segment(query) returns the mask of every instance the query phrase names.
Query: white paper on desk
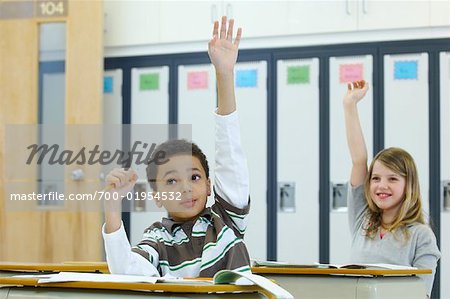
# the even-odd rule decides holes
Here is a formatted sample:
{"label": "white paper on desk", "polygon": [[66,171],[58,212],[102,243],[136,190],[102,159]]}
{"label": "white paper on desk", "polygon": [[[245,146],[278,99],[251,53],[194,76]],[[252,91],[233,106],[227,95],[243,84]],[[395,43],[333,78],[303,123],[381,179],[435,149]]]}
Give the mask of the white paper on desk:
{"label": "white paper on desk", "polygon": [[59,273],[41,274],[14,275],[17,278],[37,278],[39,283],[67,282],[72,281],[95,282],[121,282],[162,283],[185,284],[205,284],[209,285],[213,284],[213,280],[187,279],[168,275],[163,277],[150,277],[146,276],[124,275],[101,274],[91,273],[63,272]]}
{"label": "white paper on desk", "polygon": [[380,263],[371,264],[359,263],[354,263],[352,264],[317,264],[320,266],[324,266],[322,267],[326,268],[349,269],[363,269],[380,270],[378,269],[387,270],[415,270],[418,268],[404,265],[384,264]]}
{"label": "white paper on desk", "polygon": [[369,268],[376,268],[394,270],[414,270],[418,269],[418,268],[410,266],[404,265],[385,264],[382,263],[379,263],[375,264],[364,264]]}
{"label": "white paper on desk", "polygon": [[213,279],[216,284],[229,284],[233,283],[238,285],[242,285],[255,284],[268,291],[278,299],[294,299],[294,297],[287,291],[268,279],[259,275],[254,274],[247,272],[240,272],[233,270],[220,270],[214,275]]}
{"label": "white paper on desk", "polygon": [[200,285],[198,284],[205,285],[212,285],[215,283],[211,280],[194,279],[175,277],[158,277],[157,279],[157,283],[161,283],[180,284],[185,284]]}
{"label": "white paper on desk", "polygon": [[38,280],[38,283],[43,283],[66,282],[80,281],[87,282],[115,282],[138,283],[153,283],[151,284],[157,283],[158,277],[139,276],[133,275],[127,275],[105,274],[90,273],[68,272],[61,272],[57,274],[43,275],[43,277]]}
{"label": "white paper on desk", "polygon": [[15,275],[11,277],[18,278],[49,278],[53,275],[56,275],[52,273],[53,274],[27,274]]}

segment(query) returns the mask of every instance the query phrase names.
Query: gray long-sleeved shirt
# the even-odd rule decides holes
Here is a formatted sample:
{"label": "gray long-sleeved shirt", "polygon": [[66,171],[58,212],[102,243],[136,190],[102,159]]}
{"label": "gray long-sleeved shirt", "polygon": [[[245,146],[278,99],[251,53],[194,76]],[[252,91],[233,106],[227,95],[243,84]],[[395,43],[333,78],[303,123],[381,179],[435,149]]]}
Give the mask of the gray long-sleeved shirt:
{"label": "gray long-sleeved shirt", "polygon": [[367,214],[368,205],[365,198],[363,185],[357,187],[353,187],[348,182],[348,213],[350,230],[352,235],[351,260],[352,263],[384,263],[400,265],[405,265],[420,268],[432,269],[433,274],[425,275],[417,275],[424,280],[428,297],[431,294],[437,262],[441,255],[437,246],[435,235],[428,225],[418,223],[407,226],[410,237],[405,239],[400,231],[394,236],[391,232],[387,232],[382,239],[379,233],[373,239],[365,236],[365,232],[364,228],[368,221]]}

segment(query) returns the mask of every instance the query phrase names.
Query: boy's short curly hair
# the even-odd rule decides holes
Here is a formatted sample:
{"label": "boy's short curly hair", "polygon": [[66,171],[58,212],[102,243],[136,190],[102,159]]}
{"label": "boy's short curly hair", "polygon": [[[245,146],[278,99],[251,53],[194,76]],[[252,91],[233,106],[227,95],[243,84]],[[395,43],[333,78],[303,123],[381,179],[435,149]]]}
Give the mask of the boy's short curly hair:
{"label": "boy's short curly hair", "polygon": [[[198,158],[205,172],[207,178],[209,178],[209,168],[207,159],[205,155],[199,147],[195,143],[188,141],[184,139],[174,139],[162,143],[157,146],[153,152],[150,161],[154,160],[156,155],[162,151],[165,155],[165,159],[169,159],[174,156],[178,155],[182,155],[186,154]],[[146,170],[147,174],[147,178],[150,185],[153,190],[156,191],[156,180],[158,169],[158,163],[149,163]]]}

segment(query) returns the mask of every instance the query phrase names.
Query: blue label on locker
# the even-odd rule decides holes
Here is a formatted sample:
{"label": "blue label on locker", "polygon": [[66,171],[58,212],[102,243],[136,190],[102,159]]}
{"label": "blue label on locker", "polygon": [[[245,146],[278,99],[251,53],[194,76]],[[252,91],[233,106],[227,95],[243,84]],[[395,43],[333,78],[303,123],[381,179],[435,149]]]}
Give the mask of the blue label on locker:
{"label": "blue label on locker", "polygon": [[104,77],[104,93],[112,93],[113,91],[113,77],[109,76],[105,76],[107,77]]}
{"label": "blue label on locker", "polygon": [[418,79],[418,61],[416,60],[414,61],[395,61],[394,66],[394,78],[395,80],[406,79]]}
{"label": "blue label on locker", "polygon": [[257,71],[258,70],[255,69],[251,70],[238,70],[236,73],[236,86],[239,87],[257,87]]}

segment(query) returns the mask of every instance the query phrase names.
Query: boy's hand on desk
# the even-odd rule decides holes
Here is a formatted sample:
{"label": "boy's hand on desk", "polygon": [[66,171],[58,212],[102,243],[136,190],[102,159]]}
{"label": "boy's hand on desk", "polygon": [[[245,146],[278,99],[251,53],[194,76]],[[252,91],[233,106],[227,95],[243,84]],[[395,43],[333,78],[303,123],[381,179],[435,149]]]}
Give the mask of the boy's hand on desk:
{"label": "boy's hand on desk", "polygon": [[223,16],[221,21],[220,32],[219,31],[219,26],[218,21],[214,21],[213,37],[208,44],[208,53],[211,60],[216,69],[216,72],[223,73],[223,74],[232,73],[237,60],[238,50],[239,43],[241,38],[242,30],[241,28],[238,28],[236,36],[234,42],[232,41],[233,35],[234,19],[230,19],[228,27],[228,31],[226,26],[227,20],[226,16]]}
{"label": "boy's hand on desk", "polygon": [[133,188],[138,178],[136,171],[130,168],[127,171],[123,168],[116,168],[107,175],[106,180],[106,186],[105,191],[112,193],[117,192],[120,198],[121,198],[127,195]]}

